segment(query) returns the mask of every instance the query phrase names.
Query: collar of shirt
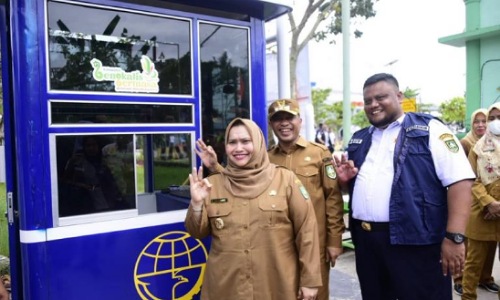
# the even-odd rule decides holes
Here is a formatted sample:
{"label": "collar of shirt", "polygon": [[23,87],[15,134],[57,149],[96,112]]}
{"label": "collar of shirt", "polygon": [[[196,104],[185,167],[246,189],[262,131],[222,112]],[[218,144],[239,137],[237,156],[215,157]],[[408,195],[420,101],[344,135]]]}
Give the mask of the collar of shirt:
{"label": "collar of shirt", "polygon": [[293,146],[287,151],[285,151],[280,147],[279,142],[273,150],[276,152],[288,153],[293,152],[298,148],[306,148],[306,147],[308,143],[302,136],[299,136],[297,140]]}
{"label": "collar of shirt", "polygon": [[370,129],[372,133],[372,142],[364,162],[359,171],[354,188],[352,206],[353,214],[354,218],[367,221],[385,222],[389,221],[389,206],[392,182],[394,175],[393,157],[396,140],[401,129],[404,114],[396,120],[383,129],[372,127]]}
{"label": "collar of shirt", "polygon": [[402,114],[399,118],[390,124],[385,128],[383,129],[378,128],[372,125],[369,128],[369,132],[372,133],[376,130],[378,131],[382,131],[386,129],[392,128],[395,126],[400,126],[402,123],[406,114]]}

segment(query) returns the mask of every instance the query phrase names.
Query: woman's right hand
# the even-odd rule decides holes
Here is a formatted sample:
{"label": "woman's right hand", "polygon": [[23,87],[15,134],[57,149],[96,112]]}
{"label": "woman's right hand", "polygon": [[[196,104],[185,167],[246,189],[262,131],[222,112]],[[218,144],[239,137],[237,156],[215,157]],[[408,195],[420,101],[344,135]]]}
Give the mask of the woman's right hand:
{"label": "woman's right hand", "polygon": [[199,156],[203,163],[209,170],[211,172],[215,172],[218,163],[217,159],[217,155],[212,147],[213,146],[208,146],[204,143],[202,139],[198,139],[196,142],[195,153]]}
{"label": "woman's right hand", "polygon": [[205,178],[203,178],[201,165],[198,170],[198,171],[193,167],[192,172],[189,176],[190,186],[191,202],[191,206],[195,209],[200,209],[204,202],[204,200],[208,198],[212,187],[212,184]]}

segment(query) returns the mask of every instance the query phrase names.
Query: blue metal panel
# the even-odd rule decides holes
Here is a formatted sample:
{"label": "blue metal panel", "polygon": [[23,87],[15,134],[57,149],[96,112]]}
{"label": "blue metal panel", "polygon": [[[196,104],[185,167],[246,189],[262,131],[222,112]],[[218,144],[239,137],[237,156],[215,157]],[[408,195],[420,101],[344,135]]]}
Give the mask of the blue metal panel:
{"label": "blue metal panel", "polygon": [[16,153],[19,158],[17,162],[20,211],[20,229],[30,229],[45,228],[51,219],[47,218],[46,201],[47,178],[49,178],[46,156],[43,151],[45,143],[43,132],[45,125],[41,118],[42,114],[40,100],[42,99],[40,81],[40,75],[45,72],[39,68],[39,52],[43,47],[38,38],[40,17],[39,12],[41,1],[12,1],[10,16],[12,23],[12,32],[17,33],[12,36],[12,48],[14,53],[12,85],[15,98],[13,109],[14,115],[14,124],[16,132]]}
{"label": "blue metal panel", "polygon": [[[181,232],[185,229],[181,223],[77,237],[44,242],[21,244],[21,252],[23,269],[24,299],[56,300],[61,299],[152,299],[145,296],[148,292],[160,299],[191,299],[190,295],[199,291],[200,267],[191,267],[207,256],[199,251],[208,249],[208,241],[203,241],[203,247],[195,240],[187,237]],[[6,103],[6,132],[15,133],[16,148],[8,149],[7,161],[15,161],[17,173],[13,171],[13,165],[8,166],[7,175],[12,177],[7,186],[8,191],[16,190],[20,205],[20,229],[44,233],[52,227],[50,164],[49,158],[48,133],[95,132],[110,131],[110,128],[48,128],[47,99],[95,99],[95,95],[47,92],[45,49],[44,1],[34,0],[13,0],[10,12],[13,56],[12,73],[12,92],[16,101]],[[198,0],[186,1],[174,0],[182,4],[197,5],[212,9],[231,10],[236,13],[250,14],[250,22],[235,20],[225,20],[211,16],[204,18],[231,24],[250,26],[252,118],[265,129],[267,122],[265,110],[265,42],[263,21],[289,11],[289,7],[259,0],[240,0],[236,6],[233,0]],[[194,131],[197,138],[201,136],[200,83],[197,19],[193,14],[179,13],[193,17],[192,38],[194,96],[169,99],[174,102],[195,103],[195,126],[183,126],[172,128],[173,130]],[[130,128],[120,130],[139,132],[164,130],[164,127]],[[140,4],[128,4],[105,0],[93,2],[135,7]],[[176,270],[171,263],[175,259],[188,269]],[[11,258],[20,264],[21,258],[16,255],[11,244]],[[100,100],[109,100],[117,97],[111,95],[99,95]],[[124,96],[129,102],[136,96]],[[143,7],[151,12],[156,9]],[[18,236],[17,230],[12,236]],[[9,139],[14,140],[12,134]]]}
{"label": "blue metal panel", "polygon": [[[10,50],[10,42],[6,35],[9,29],[0,25],[0,31],[2,58],[2,76],[3,104],[4,138],[6,142],[4,143],[5,151],[5,159],[6,163],[5,167],[6,181],[6,190],[7,194],[10,199],[8,205],[12,205],[11,210],[12,215],[9,217],[8,236],[10,266],[11,284],[11,293],[12,299],[20,299],[21,283],[21,275],[19,234],[19,218],[13,213],[19,210],[17,199],[18,195],[15,188],[17,183],[15,173],[14,164],[10,163],[16,161],[16,156],[13,150],[15,141],[13,124],[12,120],[13,100],[11,90],[11,72],[10,74],[12,57]],[[8,15],[5,5],[0,5],[0,20],[1,24],[8,24]]]}
{"label": "blue metal panel", "polygon": [[252,70],[252,78],[251,82],[252,86],[252,118],[256,123],[260,125],[263,132],[267,139],[267,125],[266,98],[266,93],[265,86],[266,88],[265,73],[265,47],[264,22],[254,18],[252,24],[251,38],[252,60],[251,64]]}
{"label": "blue metal panel", "polygon": [[267,0],[239,0],[236,6],[234,0],[213,0],[209,1],[203,0],[170,0],[167,2],[172,2],[218,10],[237,13],[246,14],[264,21],[270,20],[290,11],[291,11],[291,5],[290,1],[285,1],[275,0],[271,1]]}
{"label": "blue metal panel", "polygon": [[23,245],[23,251],[30,254],[28,263],[35,270],[44,266],[50,266],[45,280],[35,280],[36,276],[30,276],[25,293],[26,299],[41,300],[66,299],[78,300],[91,299],[199,299],[199,292],[208,251],[209,239],[201,241],[189,237],[182,224],[174,224],[124,231],[51,241],[44,245],[40,243]]}

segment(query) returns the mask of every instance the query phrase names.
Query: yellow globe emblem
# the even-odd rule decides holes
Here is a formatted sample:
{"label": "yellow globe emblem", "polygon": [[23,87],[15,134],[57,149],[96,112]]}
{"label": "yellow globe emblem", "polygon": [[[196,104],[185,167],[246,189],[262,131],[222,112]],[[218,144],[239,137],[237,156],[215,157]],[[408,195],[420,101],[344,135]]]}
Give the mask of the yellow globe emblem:
{"label": "yellow globe emblem", "polygon": [[202,242],[191,237],[188,233],[181,231],[172,231],[161,235],[155,238],[143,249],[136,262],[134,273],[134,280],[136,289],[141,299],[156,300],[189,300],[200,291],[206,265],[207,251]]}

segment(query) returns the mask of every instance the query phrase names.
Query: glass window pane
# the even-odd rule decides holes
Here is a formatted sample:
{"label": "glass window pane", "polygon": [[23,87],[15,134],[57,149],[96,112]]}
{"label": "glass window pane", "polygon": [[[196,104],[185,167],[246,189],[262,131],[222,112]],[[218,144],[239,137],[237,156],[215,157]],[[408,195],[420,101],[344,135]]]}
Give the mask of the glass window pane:
{"label": "glass window pane", "polygon": [[63,217],[132,209],[136,208],[135,160],[134,156],[133,135],[96,135],[74,136],[56,136],[58,182],[59,216]]}
{"label": "glass window pane", "polygon": [[[192,94],[191,77],[192,64],[190,46],[190,22],[185,20],[107,9],[99,7],[82,6],[51,1],[48,5],[48,29],[50,76],[50,88],[57,90],[172,94]],[[92,16],[92,21],[81,17],[83,15]]]}
{"label": "glass window pane", "polygon": [[93,124],[102,125],[102,123],[123,124],[141,123],[172,124],[186,123],[193,124],[193,105],[155,104],[95,103],[65,102],[59,102],[51,101],[51,112],[52,124],[71,124],[86,125]]}
{"label": "glass window pane", "polygon": [[224,161],[224,153],[223,140],[225,128],[232,119],[236,117],[250,118],[249,52],[248,38],[248,29],[224,26],[219,24],[212,24],[200,23],[200,31],[201,85],[202,96],[202,109],[204,118],[202,126],[204,139],[206,143],[213,146],[217,153],[219,161]]}
{"label": "glass window pane", "polygon": [[[72,135],[56,136],[56,149],[58,188],[58,216],[62,218],[66,217],[87,216],[91,218],[98,214],[121,211],[134,210],[139,214],[144,214],[175,210],[186,209],[189,205],[190,198],[188,176],[193,166],[191,149],[193,141],[191,133],[169,133],[167,134],[152,134],[134,135],[130,134]],[[61,223],[66,225],[78,223],[79,221],[65,221]],[[86,222],[86,218],[80,222]],[[122,217],[117,214],[116,218]]]}
{"label": "glass window pane", "polygon": [[[183,209],[187,209],[190,200],[188,176],[193,165],[192,158],[192,138],[190,133],[170,133],[168,134],[138,135],[136,152],[138,159],[137,172],[138,176],[138,191],[144,191],[144,193],[139,195],[139,214]],[[147,186],[151,180],[153,190],[149,191]],[[152,177],[150,180],[148,176]]]}

